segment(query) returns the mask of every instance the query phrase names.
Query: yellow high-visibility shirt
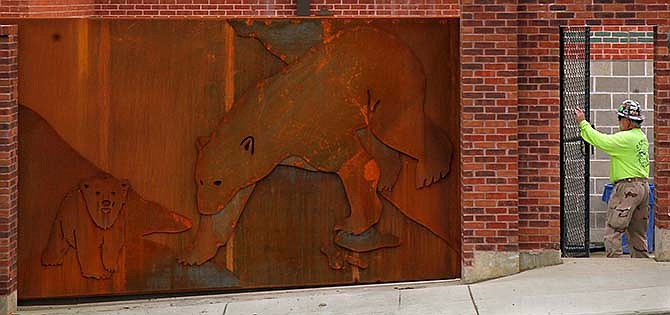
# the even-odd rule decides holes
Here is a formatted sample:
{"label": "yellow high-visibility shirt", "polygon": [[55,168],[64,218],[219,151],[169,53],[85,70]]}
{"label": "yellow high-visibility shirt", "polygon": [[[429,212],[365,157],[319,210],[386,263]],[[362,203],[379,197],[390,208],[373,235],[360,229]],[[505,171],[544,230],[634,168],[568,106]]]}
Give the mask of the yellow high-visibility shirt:
{"label": "yellow high-visibility shirt", "polygon": [[620,131],[611,135],[601,133],[593,128],[586,120],[580,122],[580,136],[587,142],[611,156],[610,169],[610,182],[614,183],[619,180],[627,178],[648,178],[650,165],[648,150],[649,146],[647,138],[643,131],[639,128],[635,128],[625,131]]}

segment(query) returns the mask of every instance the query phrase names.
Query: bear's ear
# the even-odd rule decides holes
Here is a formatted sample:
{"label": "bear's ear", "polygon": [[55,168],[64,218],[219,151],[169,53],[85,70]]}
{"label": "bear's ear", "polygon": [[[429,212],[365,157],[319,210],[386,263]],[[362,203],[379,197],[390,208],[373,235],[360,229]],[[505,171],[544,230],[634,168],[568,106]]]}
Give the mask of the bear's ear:
{"label": "bear's ear", "polygon": [[80,190],[84,191],[90,188],[90,183],[87,181],[81,181],[79,185]]}
{"label": "bear's ear", "polygon": [[208,136],[201,136],[197,137],[196,143],[198,151],[202,151],[202,150],[207,144],[210,140],[210,137]]}
{"label": "bear's ear", "polygon": [[254,150],[255,140],[253,136],[247,136],[240,142],[240,146],[242,146],[244,150],[251,153],[252,156],[254,154]]}

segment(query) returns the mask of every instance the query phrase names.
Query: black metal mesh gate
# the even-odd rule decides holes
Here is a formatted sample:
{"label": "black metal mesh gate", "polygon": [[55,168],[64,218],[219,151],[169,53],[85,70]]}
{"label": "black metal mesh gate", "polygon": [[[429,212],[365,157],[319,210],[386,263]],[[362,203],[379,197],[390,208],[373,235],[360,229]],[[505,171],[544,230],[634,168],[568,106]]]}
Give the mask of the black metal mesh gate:
{"label": "black metal mesh gate", "polygon": [[560,32],[560,67],[561,101],[560,106],[561,118],[561,148],[560,152],[561,172],[561,248],[563,256],[572,257],[589,257],[589,152],[590,146],[579,137],[579,127],[575,119],[575,108],[579,107],[585,111],[587,120],[589,119],[590,81],[589,54],[590,32],[589,27],[561,27]]}

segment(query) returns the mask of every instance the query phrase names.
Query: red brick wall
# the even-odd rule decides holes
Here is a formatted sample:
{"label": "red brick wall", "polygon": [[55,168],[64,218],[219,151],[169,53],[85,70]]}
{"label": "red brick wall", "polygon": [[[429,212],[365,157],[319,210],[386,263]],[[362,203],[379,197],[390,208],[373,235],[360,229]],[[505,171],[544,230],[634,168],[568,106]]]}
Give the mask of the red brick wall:
{"label": "red brick wall", "polygon": [[82,17],[94,15],[95,4],[96,0],[0,0],[0,16],[5,17]]}
{"label": "red brick wall", "polygon": [[29,0],[0,0],[0,16],[7,17],[21,17],[27,15],[27,8],[28,8],[27,4]]}
{"label": "red brick wall", "polygon": [[[520,157],[519,176],[520,192],[519,204],[520,248],[525,249],[558,248],[560,239],[559,220],[560,207],[559,184],[559,100],[558,25],[590,25],[595,29],[612,26],[668,25],[670,21],[670,5],[664,0],[596,0],[588,4],[571,0],[556,0],[549,3],[545,0],[519,0],[519,51],[520,55],[519,72],[519,138],[524,140],[519,145]],[[667,196],[670,191],[670,186],[661,186],[656,188],[657,196]],[[656,209],[657,213],[668,213],[668,205],[660,204]],[[663,107],[654,114],[663,117],[670,112]],[[661,138],[668,134],[657,130],[654,135]],[[662,154],[656,151],[655,159],[663,159]],[[657,164],[656,171],[663,171]],[[667,123],[661,120],[656,123]]]}
{"label": "red brick wall", "polygon": [[[653,32],[653,26],[591,26],[592,39],[601,38],[597,35],[602,32],[614,34],[628,34],[628,37],[620,38],[612,37],[609,39],[621,39],[623,42],[596,42],[592,40],[590,47],[591,59],[594,60],[653,60],[653,49],[654,45],[651,37],[646,37],[646,34]],[[645,36],[644,40],[651,40],[648,42],[640,42],[641,38],[631,35],[644,32]]]}
{"label": "red brick wall", "polygon": [[463,243],[464,265],[472,265],[473,251],[518,251],[518,164],[517,87],[517,51],[516,0],[462,0],[461,14],[462,80],[462,97],[463,109],[461,120],[462,179],[463,183],[462,200],[464,236]]}
{"label": "red brick wall", "polygon": [[[134,17],[203,16],[296,16],[296,0],[276,0],[268,1],[246,0],[109,0],[97,0],[95,15],[99,16],[124,17],[130,16]],[[376,0],[312,0],[310,6],[312,14],[316,14],[320,9],[327,9],[336,16],[458,16],[459,12],[458,0],[432,0],[410,1]]]}
{"label": "red brick wall", "polygon": [[654,63],[655,75],[654,97],[655,105],[654,122],[655,136],[654,140],[655,152],[655,192],[656,196],[654,209],[655,211],[655,222],[656,226],[666,229],[670,229],[670,51],[668,48],[668,34],[670,31],[670,26],[658,27],[655,49],[655,59]]}
{"label": "red brick wall", "polygon": [[18,137],[17,109],[18,89],[18,68],[17,59],[18,39],[16,26],[0,25],[0,295],[6,295],[16,290],[17,264],[17,227],[18,173],[17,143]]}
{"label": "red brick wall", "polygon": [[[545,14],[531,13],[526,10],[528,1],[522,0],[519,13],[519,116],[519,245],[521,250],[550,249],[560,249],[560,177],[559,148],[560,144],[559,107],[559,43],[558,23],[545,18]],[[542,4],[548,9],[556,7]]]}
{"label": "red brick wall", "polygon": [[0,0],[0,16],[15,17],[26,16],[27,10],[27,4],[29,0]]}

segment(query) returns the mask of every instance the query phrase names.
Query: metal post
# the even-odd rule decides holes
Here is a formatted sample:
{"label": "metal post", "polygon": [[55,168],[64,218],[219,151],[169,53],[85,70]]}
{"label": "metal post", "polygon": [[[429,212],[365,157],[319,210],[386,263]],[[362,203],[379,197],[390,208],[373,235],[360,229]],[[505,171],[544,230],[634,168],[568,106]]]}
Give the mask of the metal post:
{"label": "metal post", "polygon": [[[591,150],[589,148],[591,144],[585,143],[587,149],[585,151],[585,191],[585,241],[586,257],[590,257],[590,188],[590,154]],[[590,27],[586,26],[585,29],[585,103],[585,112],[587,121],[591,122],[590,115]]]}
{"label": "metal post", "polygon": [[566,251],[565,245],[567,238],[567,231],[565,221],[566,221],[565,210],[565,189],[564,184],[565,172],[564,163],[565,157],[564,146],[565,142],[563,129],[565,124],[564,111],[565,111],[564,96],[564,44],[564,38],[565,28],[561,26],[559,30],[560,34],[559,66],[560,70],[559,74],[560,80],[560,124],[561,128],[560,137],[560,156],[559,160],[561,164],[560,167],[560,176],[561,180],[560,189],[560,222],[561,238],[560,242],[562,254],[565,257]]}

